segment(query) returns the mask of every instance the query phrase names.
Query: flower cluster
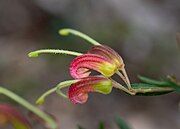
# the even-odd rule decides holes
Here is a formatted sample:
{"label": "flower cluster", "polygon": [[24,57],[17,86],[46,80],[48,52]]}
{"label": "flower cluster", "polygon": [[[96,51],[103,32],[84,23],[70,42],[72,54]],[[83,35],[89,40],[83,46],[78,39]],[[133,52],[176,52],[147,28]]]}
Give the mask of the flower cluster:
{"label": "flower cluster", "polygon": [[[132,95],[134,94],[131,88],[130,82],[126,73],[125,66],[123,60],[120,55],[111,48],[107,46],[103,45],[102,45],[93,39],[86,35],[78,31],[70,29],[63,29],[59,31],[61,35],[65,35],[72,34],[76,35],[88,41],[92,44],[93,44],[93,47],[85,53],[84,54],[72,51],[62,50],[49,49],[39,50],[29,53],[29,57],[36,57],[40,54],[46,53],[65,54],[77,56],[77,57],[73,59],[71,63],[69,68],[70,74],[74,80],[73,80],[62,82],[52,89],[43,94],[37,101],[38,105],[43,103],[46,96],[54,92],[55,91],[62,96],[69,99],[72,103],[76,104],[78,103],[82,104],[86,102],[88,98],[88,93],[91,92],[96,92],[104,94],[109,94],[111,91],[113,87],[119,88],[120,89]],[[114,80],[111,77],[115,74],[116,74],[120,76],[125,83],[126,83],[127,87],[125,87],[118,83]],[[69,86],[69,88],[68,95],[63,94],[61,91],[62,88],[66,87]],[[96,75],[92,76],[90,71],[95,71],[99,73],[101,75]]]}

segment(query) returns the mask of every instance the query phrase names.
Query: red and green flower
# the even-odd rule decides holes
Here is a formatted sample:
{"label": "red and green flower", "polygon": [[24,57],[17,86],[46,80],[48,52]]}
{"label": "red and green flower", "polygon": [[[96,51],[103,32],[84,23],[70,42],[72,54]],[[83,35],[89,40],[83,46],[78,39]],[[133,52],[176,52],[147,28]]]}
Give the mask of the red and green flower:
{"label": "red and green flower", "polygon": [[86,102],[88,98],[88,93],[92,92],[96,92],[104,94],[109,94],[111,92],[112,88],[112,81],[110,79],[103,77],[95,76],[91,76],[93,77],[88,77],[84,78],[81,80],[73,84],[69,87],[68,96],[68,97],[72,103],[76,104],[78,103],[82,104]]}
{"label": "red and green flower", "polygon": [[16,129],[31,129],[31,126],[27,119],[19,112],[13,107],[10,105],[4,104],[0,104],[0,127],[4,126],[9,123],[10,124]]}
{"label": "red and green flower", "polygon": [[[118,88],[130,94],[134,94],[130,91],[131,87],[130,82],[126,73],[125,66],[123,60],[119,54],[111,48],[107,46],[103,45],[102,45],[88,36],[78,31],[70,29],[64,29],[60,30],[60,35],[64,35],[73,34],[78,36],[88,41],[92,44],[93,44],[93,47],[85,53],[81,53],[72,51],[63,50],[51,49],[39,50],[29,53],[29,57],[36,57],[40,54],[49,53],[60,54],[64,54],[76,56],[72,61],[70,64],[69,71],[70,69],[70,74],[75,80],[68,82],[70,81],[66,81],[59,84],[54,88],[44,94],[38,99],[37,103],[40,104],[44,102],[45,97],[55,91],[62,96],[69,99],[72,103],[76,104],[77,103],[84,103],[87,101],[89,92],[96,92],[104,94],[109,94],[111,91],[113,86],[114,87]],[[126,84],[128,88],[128,89],[120,84],[116,82],[111,78],[114,74],[118,74],[123,80]],[[68,92],[68,96],[62,93],[60,89],[70,86]],[[95,71],[102,75],[103,76],[92,76],[90,72]],[[111,84],[115,84],[114,86]]]}

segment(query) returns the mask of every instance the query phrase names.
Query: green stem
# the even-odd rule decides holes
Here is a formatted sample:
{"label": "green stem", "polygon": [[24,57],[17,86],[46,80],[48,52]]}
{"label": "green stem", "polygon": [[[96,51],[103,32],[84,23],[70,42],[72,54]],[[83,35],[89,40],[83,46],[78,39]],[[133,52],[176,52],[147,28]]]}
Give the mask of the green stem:
{"label": "green stem", "polygon": [[65,36],[70,35],[68,34],[72,34],[82,38],[83,39],[94,45],[102,45],[87,35],[83,33],[73,29],[65,28],[60,30],[59,29],[59,34]]}
{"label": "green stem", "polygon": [[46,121],[48,125],[49,125],[51,129],[55,129],[57,128],[57,124],[56,123],[50,116],[46,114],[42,111],[31,104],[24,99],[12,92],[2,87],[0,87],[0,94],[3,94],[12,99],[29,110],[41,118],[45,121]]}
{"label": "green stem", "polygon": [[38,57],[40,53],[41,54],[45,54],[49,53],[56,54],[64,54],[68,55],[79,56],[83,54],[81,53],[80,53],[72,51],[65,50],[53,49],[41,49],[43,50],[39,50],[31,52],[27,55],[30,57]]}

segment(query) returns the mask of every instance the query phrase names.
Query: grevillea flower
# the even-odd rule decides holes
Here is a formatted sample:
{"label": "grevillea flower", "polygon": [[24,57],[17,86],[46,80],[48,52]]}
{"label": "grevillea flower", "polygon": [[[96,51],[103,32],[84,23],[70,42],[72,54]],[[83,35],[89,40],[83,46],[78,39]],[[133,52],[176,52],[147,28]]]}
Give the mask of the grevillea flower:
{"label": "grevillea flower", "polygon": [[[109,94],[111,91],[113,86],[114,87],[124,91],[132,95],[136,94],[133,91],[125,69],[124,67],[125,67],[123,60],[119,54],[109,47],[101,44],[96,41],[87,35],[75,30],[66,28],[59,31],[60,34],[66,36],[70,34],[72,34],[80,37],[84,39],[90,43],[94,46],[88,51],[85,54],[77,52],[72,51],[62,50],[49,49],[39,50],[29,53],[29,57],[36,57],[40,54],[48,53],[61,54],[66,54],[76,56],[71,63],[69,68],[71,76],[76,80],[65,81],[60,83],[55,87],[51,89],[46,92],[37,100],[37,104],[41,104],[45,101],[45,97],[54,92],[55,92],[65,98],[69,98],[71,102],[75,104],[78,103],[84,103],[87,101],[89,92],[97,92],[105,94]],[[118,83],[111,78],[115,73],[119,75],[127,85],[127,88]],[[97,76],[90,76],[91,70],[93,70],[99,72],[102,76],[103,77]],[[61,89],[70,86],[68,93],[68,96],[67,96],[61,92]]]}
{"label": "grevillea flower", "polygon": [[111,77],[116,71],[124,68],[124,64],[122,59],[114,50],[107,46],[100,45],[96,45],[90,50],[89,50],[87,54],[84,54],[75,58],[72,62],[70,66],[70,73],[73,78],[81,78],[89,76],[90,72],[89,69],[91,69],[99,72],[106,77]]}
{"label": "grevillea flower", "polygon": [[71,102],[75,104],[79,103],[82,104],[86,102],[88,98],[88,93],[91,92],[96,92],[104,94],[109,94],[111,92],[112,88],[112,83],[110,79],[104,77],[98,76],[94,76],[90,77],[84,78],[79,81],[75,83],[71,84],[70,88],[69,86],[68,96]]}
{"label": "grevillea flower", "polygon": [[31,129],[31,127],[27,119],[22,115],[13,107],[9,105],[5,104],[0,104],[0,127],[8,123],[12,124],[12,126],[16,129]]}

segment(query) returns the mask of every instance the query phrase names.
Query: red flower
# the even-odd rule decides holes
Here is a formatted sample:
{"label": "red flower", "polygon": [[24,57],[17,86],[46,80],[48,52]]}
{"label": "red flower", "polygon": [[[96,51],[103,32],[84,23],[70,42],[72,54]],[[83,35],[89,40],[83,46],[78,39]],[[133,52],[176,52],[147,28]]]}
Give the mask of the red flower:
{"label": "red flower", "polygon": [[[84,39],[90,43],[94,45],[86,54],[71,51],[63,50],[54,50],[50,49],[40,50],[33,52],[32,52],[28,55],[31,57],[37,57],[38,54],[45,53],[52,53],[57,54],[57,53],[77,56],[71,63],[69,68],[71,76],[75,79],[76,82],[72,84],[72,80],[70,81],[71,85],[69,89],[68,96],[72,103],[84,103],[87,101],[89,92],[97,92],[101,93],[106,94],[110,93],[112,89],[112,82],[114,87],[124,91],[129,94],[134,95],[134,92],[131,92],[132,88],[126,72],[125,67],[123,60],[119,54],[109,47],[104,45],[102,45],[87,35],[75,30],[67,28],[63,29],[62,28],[59,32],[60,34],[66,36],[70,34],[72,34],[80,37]],[[43,102],[45,97],[55,91],[60,95],[66,98],[67,98],[67,96],[61,92],[61,89],[66,87],[70,85],[69,82],[65,81],[57,85],[55,88],[51,89],[45,93],[38,99],[37,103],[41,103]],[[118,83],[111,78],[115,73],[119,75],[127,85],[127,88]],[[91,70],[93,70],[99,72],[102,76],[103,77],[97,76],[93,76],[95,77],[90,76]]]}
{"label": "red flower", "polygon": [[114,50],[109,47],[101,45],[97,45],[99,46],[94,46],[90,51],[89,49],[88,54],[84,54],[75,58],[72,62],[70,66],[70,73],[73,78],[81,78],[89,76],[90,72],[89,70],[91,69],[97,71],[106,77],[110,77],[111,76],[118,70],[120,70],[124,68],[124,64],[122,59]]}
{"label": "red flower", "polygon": [[27,119],[23,116],[13,107],[9,105],[5,104],[0,104],[0,126],[3,126],[4,124],[11,123],[15,129],[31,129],[31,127]]}
{"label": "red flower", "polygon": [[112,88],[112,83],[110,79],[104,77],[96,76],[92,76],[94,77],[90,77],[84,78],[77,82],[72,84],[69,89],[68,94],[68,96],[71,102],[75,104],[79,103],[82,104],[86,102],[88,98],[88,93],[91,92],[98,92],[104,94],[109,94],[111,92]]}

